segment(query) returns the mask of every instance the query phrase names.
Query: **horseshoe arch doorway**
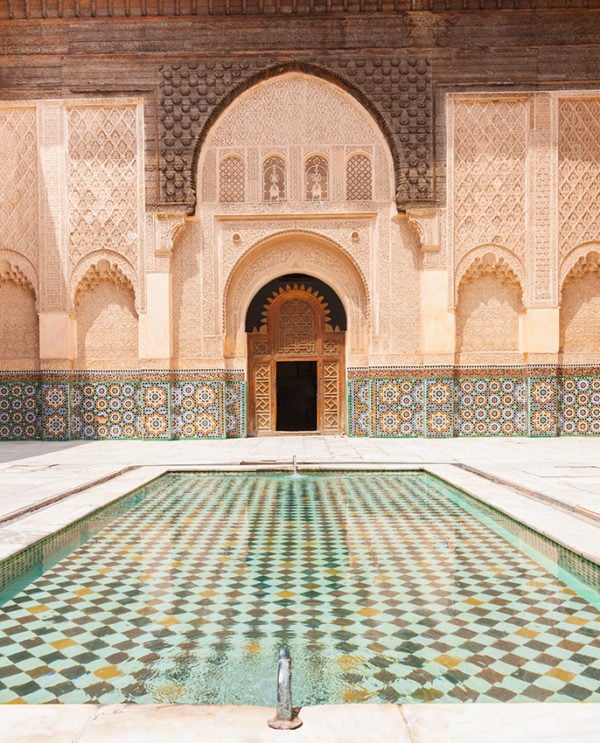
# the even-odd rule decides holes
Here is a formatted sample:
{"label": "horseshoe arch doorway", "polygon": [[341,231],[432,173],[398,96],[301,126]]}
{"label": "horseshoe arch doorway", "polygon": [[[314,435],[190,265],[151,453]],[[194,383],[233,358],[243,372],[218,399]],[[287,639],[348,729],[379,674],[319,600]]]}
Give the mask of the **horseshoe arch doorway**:
{"label": "horseshoe arch doorway", "polygon": [[248,360],[248,432],[250,436],[289,433],[307,433],[338,434],[343,432],[345,419],[345,346],[346,314],[342,303],[336,293],[325,283],[307,275],[290,274],[271,281],[256,294],[249,306],[246,317]]}

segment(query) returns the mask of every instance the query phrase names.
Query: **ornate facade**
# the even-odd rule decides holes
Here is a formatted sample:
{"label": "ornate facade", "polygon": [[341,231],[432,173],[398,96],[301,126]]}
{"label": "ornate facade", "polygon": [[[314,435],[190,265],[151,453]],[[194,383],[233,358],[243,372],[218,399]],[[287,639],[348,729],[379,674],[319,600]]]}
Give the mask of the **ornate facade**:
{"label": "ornate facade", "polygon": [[600,19],[590,0],[561,9],[557,4],[420,0],[347,2],[291,0],[11,0],[0,11],[0,439],[141,438],[197,438],[257,435],[299,430],[366,436],[544,435],[600,433]]}

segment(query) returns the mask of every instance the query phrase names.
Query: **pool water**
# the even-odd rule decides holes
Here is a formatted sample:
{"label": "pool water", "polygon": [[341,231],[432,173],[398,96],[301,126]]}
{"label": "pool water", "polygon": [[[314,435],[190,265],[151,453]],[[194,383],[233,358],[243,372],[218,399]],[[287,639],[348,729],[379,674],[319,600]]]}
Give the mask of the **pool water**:
{"label": "pool water", "polygon": [[67,554],[50,555],[46,544],[42,560],[51,567],[23,587],[24,580],[7,588],[0,614],[0,701],[5,703],[92,702],[274,704],[278,651],[287,645],[293,658],[294,705],[349,702],[600,701],[600,602],[594,590],[562,571],[559,578],[550,572],[548,558],[519,550],[505,528],[497,526],[457,490],[424,473],[349,472],[308,474],[182,473],[167,475],[121,502],[108,525],[98,516],[96,534],[88,522],[75,528],[87,541]]}

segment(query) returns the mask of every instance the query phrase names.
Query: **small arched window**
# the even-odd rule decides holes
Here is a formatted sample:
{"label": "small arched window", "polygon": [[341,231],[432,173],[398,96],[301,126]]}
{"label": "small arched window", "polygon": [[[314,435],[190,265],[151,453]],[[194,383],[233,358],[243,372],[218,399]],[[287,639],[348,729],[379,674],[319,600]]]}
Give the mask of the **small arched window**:
{"label": "small arched window", "polygon": [[237,156],[227,156],[220,162],[219,171],[219,200],[222,202],[243,202],[245,199],[245,167],[243,159]]}
{"label": "small arched window", "polygon": [[320,201],[328,199],[328,163],[325,157],[317,155],[307,158],[305,164],[305,200]]}
{"label": "small arched window", "polygon": [[285,201],[287,197],[286,180],[286,165],[284,159],[278,156],[270,156],[263,162],[263,201],[273,202]]}
{"label": "small arched window", "polygon": [[371,161],[366,155],[360,154],[356,154],[348,159],[346,169],[346,200],[372,200],[372,172]]}

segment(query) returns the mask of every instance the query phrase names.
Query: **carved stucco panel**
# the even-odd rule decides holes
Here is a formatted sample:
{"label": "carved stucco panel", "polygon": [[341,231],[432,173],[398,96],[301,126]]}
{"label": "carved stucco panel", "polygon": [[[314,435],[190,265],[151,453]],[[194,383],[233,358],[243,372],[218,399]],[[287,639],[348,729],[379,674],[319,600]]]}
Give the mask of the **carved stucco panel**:
{"label": "carved stucco panel", "polygon": [[38,196],[38,143],[35,107],[18,108],[13,105],[0,108],[0,247],[20,252],[37,268],[39,247]]}
{"label": "carved stucco panel", "polygon": [[243,356],[245,352],[244,323],[244,311],[257,290],[274,277],[291,272],[309,272],[330,285],[342,300],[349,318],[350,352],[364,353],[368,344],[370,321],[370,299],[364,277],[354,261],[335,244],[313,236],[294,235],[287,238],[283,235],[272,238],[259,245],[240,258],[230,273],[225,278],[223,330],[225,334],[226,356]]}
{"label": "carved stucco panel", "polygon": [[[329,60],[327,67],[315,67],[309,59],[305,67],[340,80],[341,85],[355,86],[369,100],[374,114],[389,132],[390,142],[395,150],[394,161],[396,196],[399,202],[431,200],[434,196],[433,161],[433,100],[430,65],[426,58],[396,53],[393,57],[353,56]],[[192,171],[192,155],[197,142],[208,123],[221,106],[253,79],[260,80],[261,75],[272,78],[281,72],[281,63],[275,59],[247,59],[229,59],[194,62],[175,62],[162,65],[158,118],[160,150],[159,163],[161,198],[168,202],[195,204],[194,175]],[[318,121],[321,111],[313,107],[313,117],[317,122],[316,134],[327,136],[326,125]],[[289,70],[297,69],[306,63],[300,61],[288,66]],[[210,189],[204,188],[203,195],[215,193],[214,184]],[[311,93],[306,99],[307,107],[314,103]],[[274,129],[283,128],[275,120]]]}
{"label": "carved stucco panel", "polygon": [[449,280],[449,307],[455,306],[458,283],[472,260],[490,251],[502,256],[519,277],[522,286],[526,287],[524,265],[527,245],[528,195],[530,186],[528,176],[528,133],[530,117],[528,97],[498,97],[483,93],[468,96],[449,95],[447,99],[449,152],[448,175],[447,229]]}
{"label": "carved stucco panel", "polygon": [[133,266],[138,264],[143,238],[143,140],[141,136],[141,104],[112,104],[103,100],[102,105],[74,104],[67,107],[68,137],[68,162],[67,166],[69,225],[69,249],[71,265],[76,265],[86,254],[100,249],[109,250],[122,254]]}
{"label": "carved stucco panel", "polygon": [[[243,255],[266,238],[288,233],[312,235],[325,237],[339,245],[356,262],[365,278],[370,280],[372,273],[371,261],[373,221],[369,219],[360,219],[314,220],[283,220],[264,224],[253,221],[233,221],[220,223],[221,260],[222,274],[225,281],[231,270]],[[310,266],[308,262],[304,272],[310,273]]]}
{"label": "carved stucco panel", "polygon": [[585,98],[566,98],[559,101],[559,247],[561,260],[564,261],[569,252],[583,243],[600,239],[600,97],[587,97]]}
{"label": "carved stucco panel", "polygon": [[293,143],[315,149],[337,144],[343,145],[368,143],[382,139],[381,132],[375,122],[354,98],[337,87],[316,77],[295,73],[290,73],[259,84],[241,95],[231,107],[221,116],[217,125],[210,135],[210,145],[217,147],[251,146],[263,142],[275,147],[286,147]]}
{"label": "carved stucco panel", "polygon": [[479,100],[455,100],[454,117],[453,167],[454,191],[454,242],[456,255],[459,259],[475,246],[485,243],[503,244],[517,255],[524,256],[526,227],[525,218],[526,169],[528,118],[528,100],[489,100],[485,98]]}

